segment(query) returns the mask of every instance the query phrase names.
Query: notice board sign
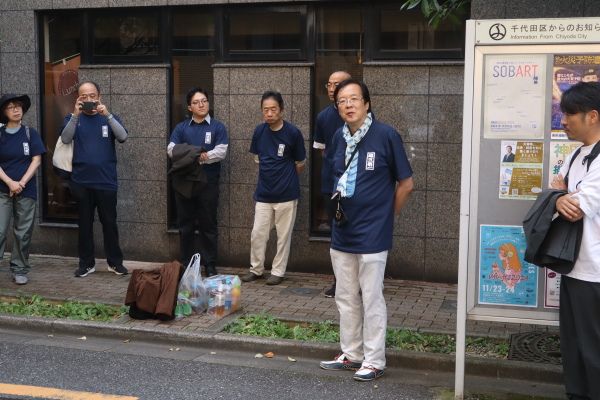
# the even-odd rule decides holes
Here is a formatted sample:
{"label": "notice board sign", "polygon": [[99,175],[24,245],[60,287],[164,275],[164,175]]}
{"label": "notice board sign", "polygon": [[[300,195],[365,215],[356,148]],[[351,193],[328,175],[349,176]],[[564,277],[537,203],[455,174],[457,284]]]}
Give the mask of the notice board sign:
{"label": "notice board sign", "polygon": [[563,164],[565,157],[581,144],[568,140],[562,129],[560,103],[561,94],[575,83],[600,80],[600,18],[571,19],[467,20],[465,68],[463,143],[460,222],[459,281],[457,323],[457,355],[456,398],[461,398],[464,378],[464,344],[466,319],[542,325],[558,325],[558,313],[560,276],[524,261],[525,245],[522,221],[539,194],[544,190]]}

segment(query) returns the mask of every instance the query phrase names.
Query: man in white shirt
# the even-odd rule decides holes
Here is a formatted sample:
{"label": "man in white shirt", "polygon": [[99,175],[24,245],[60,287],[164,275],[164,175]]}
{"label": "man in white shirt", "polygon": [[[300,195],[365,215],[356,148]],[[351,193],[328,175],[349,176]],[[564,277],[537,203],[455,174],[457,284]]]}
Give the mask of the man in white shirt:
{"label": "man in white shirt", "polygon": [[[566,190],[570,193],[560,197],[556,203],[556,207],[562,218],[573,222],[583,218],[584,224],[581,246],[577,260],[571,272],[562,276],[560,299],[560,325],[561,349],[567,397],[571,400],[600,399],[600,214],[600,159],[594,160],[588,165],[588,158],[594,147],[600,140],[600,82],[582,82],[564,92],[561,101],[561,108],[564,114],[561,123],[569,139],[583,143],[572,165],[571,160],[575,153],[567,157],[558,177],[551,182],[551,188]],[[565,176],[569,177],[565,183]]]}
{"label": "man in white shirt", "polygon": [[228,148],[228,137],[226,128],[222,123],[210,117],[209,112],[210,107],[206,91],[199,87],[193,87],[187,92],[186,99],[192,118],[182,122],[176,126],[171,136],[167,150],[169,157],[173,158],[173,149],[176,145],[186,143],[196,146],[201,146],[208,150],[199,157],[198,162],[204,165],[204,170],[208,182],[200,194],[189,198],[176,190],[175,195],[178,214],[178,227],[180,235],[180,251],[182,264],[187,265],[196,251],[195,242],[196,219],[201,241],[198,250],[201,256],[201,263],[205,268],[206,277],[217,275],[216,267],[218,230],[217,219],[219,195],[219,184],[221,168],[221,161],[225,159]]}

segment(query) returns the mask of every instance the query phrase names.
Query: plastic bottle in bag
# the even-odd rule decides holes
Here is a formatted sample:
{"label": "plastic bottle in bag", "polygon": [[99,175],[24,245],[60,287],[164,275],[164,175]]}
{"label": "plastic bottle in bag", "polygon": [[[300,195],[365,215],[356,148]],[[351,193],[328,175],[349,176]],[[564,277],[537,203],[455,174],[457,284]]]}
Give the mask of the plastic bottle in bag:
{"label": "plastic bottle in bag", "polygon": [[206,288],[208,293],[208,303],[207,314],[211,316],[215,316],[216,301],[217,289],[217,283],[213,280],[209,280],[205,281],[207,282]]}
{"label": "plastic bottle in bag", "polygon": [[191,315],[192,311],[191,307],[191,303],[189,302],[190,298],[190,293],[187,291],[186,290],[183,294],[187,300],[186,302],[182,304],[182,311],[183,315]]}
{"label": "plastic bottle in bag", "polygon": [[231,280],[227,279],[224,288],[224,297],[225,307],[224,314],[225,316],[231,314],[232,302],[232,301]]}
{"label": "plastic bottle in bag", "polygon": [[193,311],[194,306],[196,303],[196,297],[197,293],[196,286],[196,282],[191,282],[190,287],[189,299],[190,313],[194,312]]}
{"label": "plastic bottle in bag", "polygon": [[217,291],[215,298],[215,317],[220,317],[218,318],[225,316],[225,298],[224,294],[223,285],[222,283],[219,283]]}
{"label": "plastic bottle in bag", "polygon": [[240,308],[240,307],[241,285],[242,284],[238,281],[232,284],[231,293],[231,305],[230,312],[234,312]]}

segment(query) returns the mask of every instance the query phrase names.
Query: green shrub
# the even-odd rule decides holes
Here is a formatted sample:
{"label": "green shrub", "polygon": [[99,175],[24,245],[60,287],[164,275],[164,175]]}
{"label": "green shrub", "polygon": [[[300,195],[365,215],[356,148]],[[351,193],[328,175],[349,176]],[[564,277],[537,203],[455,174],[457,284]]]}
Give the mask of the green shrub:
{"label": "green shrub", "polygon": [[111,322],[119,318],[128,312],[128,307],[124,306],[119,307],[109,306],[102,303],[88,304],[84,304],[80,302],[65,302],[59,305],[50,304],[44,301],[43,297],[33,294],[29,300],[24,297],[20,297],[14,302],[4,302],[0,303],[0,313],[34,316],[92,321]]}

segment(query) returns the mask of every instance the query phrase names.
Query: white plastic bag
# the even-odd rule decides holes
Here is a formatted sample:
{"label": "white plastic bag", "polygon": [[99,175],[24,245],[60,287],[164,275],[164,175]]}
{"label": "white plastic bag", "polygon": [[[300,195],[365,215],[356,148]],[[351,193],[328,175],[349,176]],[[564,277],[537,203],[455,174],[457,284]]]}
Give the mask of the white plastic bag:
{"label": "white plastic bag", "polygon": [[195,254],[192,258],[179,284],[178,290],[177,303],[175,311],[176,318],[181,318],[190,315],[195,315],[200,314],[206,310],[207,306],[207,293],[202,281],[201,275],[200,258],[200,254]]}

